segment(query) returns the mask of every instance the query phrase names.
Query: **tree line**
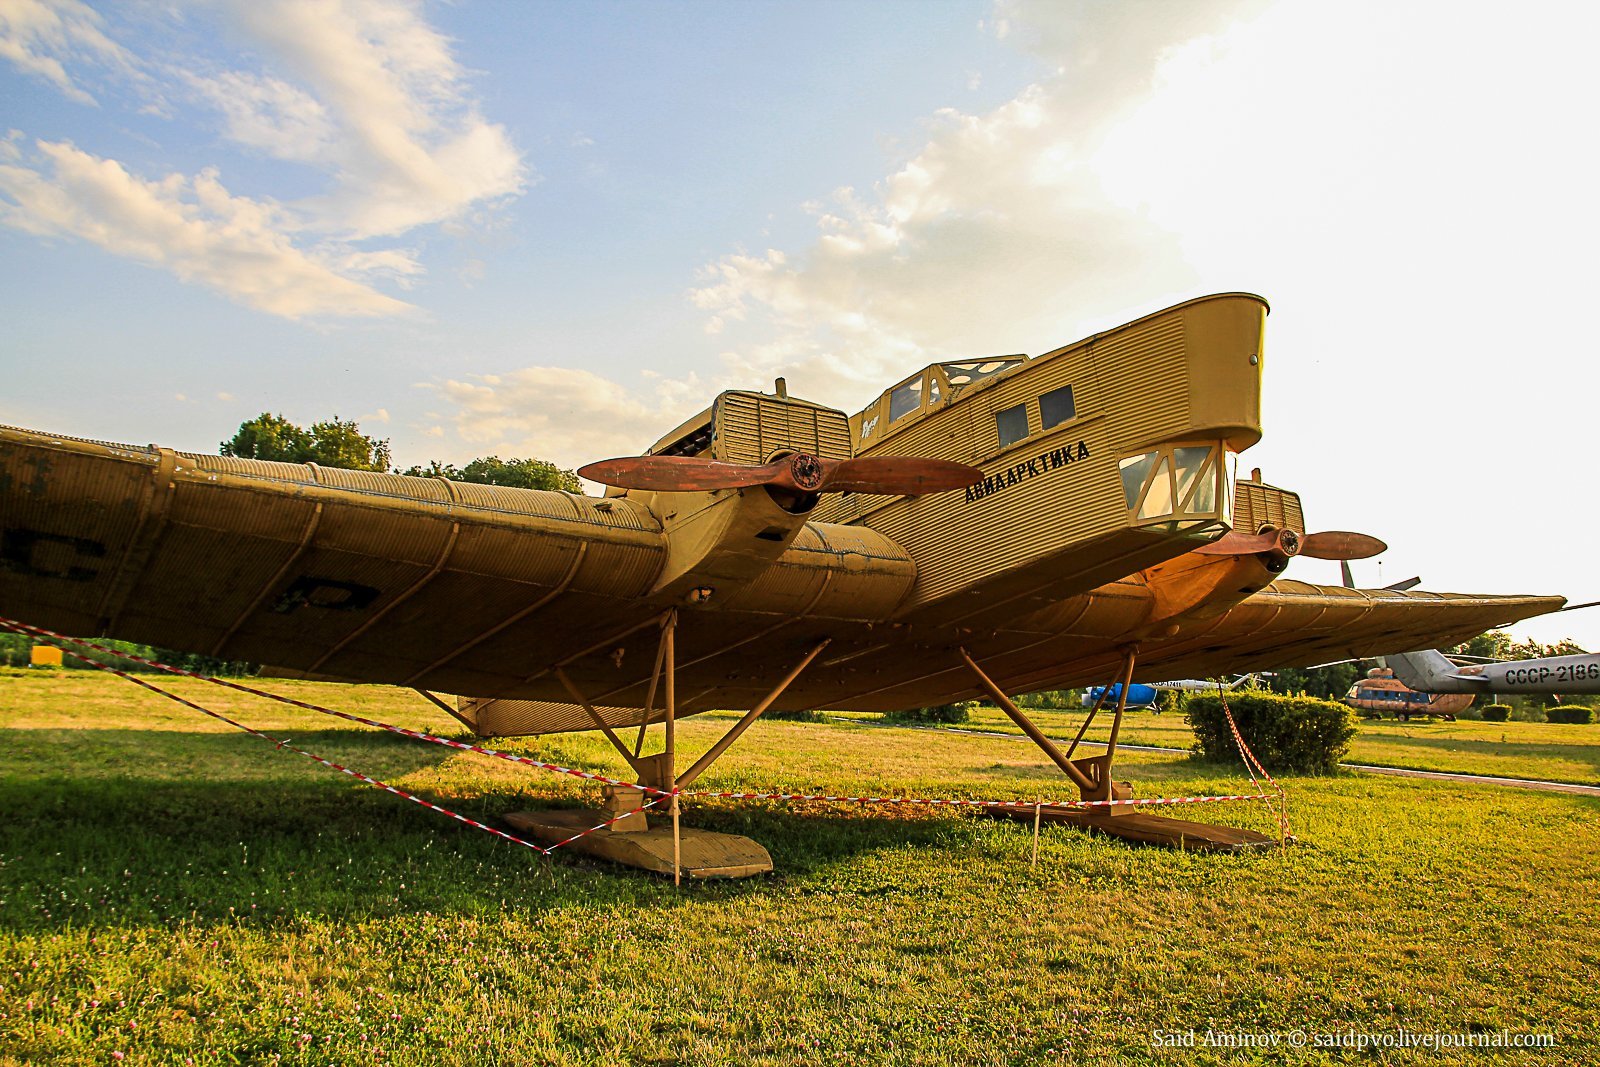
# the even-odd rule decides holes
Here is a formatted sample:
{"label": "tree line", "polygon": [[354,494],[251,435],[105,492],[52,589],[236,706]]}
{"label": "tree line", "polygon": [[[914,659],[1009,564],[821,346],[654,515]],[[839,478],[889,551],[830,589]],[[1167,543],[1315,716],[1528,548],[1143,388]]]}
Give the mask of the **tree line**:
{"label": "tree line", "polygon": [[461,468],[435,460],[403,470],[391,468],[391,442],[364,434],[356,421],[335,417],[303,428],[279,414],[265,413],[243,423],[231,438],[220,443],[220,453],[225,456],[296,463],[315,463],[320,466],[422,477],[441,477],[456,481],[521,488],[578,492],[581,486],[574,472],[537,458],[478,457]]}

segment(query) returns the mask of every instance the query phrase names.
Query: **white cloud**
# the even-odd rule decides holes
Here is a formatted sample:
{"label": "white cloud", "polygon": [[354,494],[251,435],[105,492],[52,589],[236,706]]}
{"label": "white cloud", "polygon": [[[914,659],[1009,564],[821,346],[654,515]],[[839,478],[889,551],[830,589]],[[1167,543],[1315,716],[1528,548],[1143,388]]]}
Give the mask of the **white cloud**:
{"label": "white cloud", "polygon": [[66,69],[66,62],[86,62],[132,71],[134,62],[127,52],[105,35],[101,16],[79,0],[0,0],[0,58],[8,60],[22,70],[52,84],[69,99],[81,104],[97,106],[97,100],[73,79]]}
{"label": "white cloud", "polygon": [[185,76],[197,93],[225,116],[225,135],[241,144],[258,148],[277,158],[316,163],[326,162],[334,153],[338,127],[326,107],[311,94],[278,78],[247,71],[227,71],[211,76]]}
{"label": "white cloud", "polygon": [[452,56],[449,41],[425,22],[414,4],[389,0],[234,0],[226,5],[233,17],[284,69],[301,79],[303,89],[266,76],[249,79],[255,92],[234,95],[226,110],[234,134],[289,160],[332,164],[336,172],[332,191],[303,205],[312,221],[324,229],[358,238],[394,234],[455,217],[474,203],[516,195],[524,188],[525,166],[502,126],[485,121],[465,94],[465,73]]}
{"label": "white cloud", "polygon": [[647,391],[634,391],[582,369],[535,366],[499,375],[485,375],[469,381],[450,380],[437,387],[444,397],[455,404],[454,427],[456,435],[478,454],[543,458],[569,468],[599,458],[640,453],[653,442],[639,439],[639,427],[671,427],[708,402],[705,387],[695,380],[651,380]]}
{"label": "white cloud", "polygon": [[1161,50],[1227,18],[1240,4],[1168,6],[1159,19],[1141,5],[1006,4],[993,31],[1046,55],[1059,69],[1002,106],[976,116],[948,108],[931,117],[927,144],[870,190],[840,189],[824,204],[807,205],[817,224],[815,242],[798,252],[731,253],[707,267],[691,299],[709,314],[707,331],[731,338],[724,357],[730,377],[745,383],[786,372],[798,392],[849,407],[923,363],[955,356],[1043,350],[1119,313],[1148,308],[1153,295],[1184,291],[1195,279],[1172,233],[1139,208],[1110,198],[1092,161],[1122,114],[1150,92]]}
{"label": "white cloud", "polygon": [[205,285],[257,309],[292,319],[320,315],[393,315],[409,306],[337,273],[326,263],[293,245],[280,226],[277,205],[230,195],[213,169],[190,178],[175,173],[153,182],[132,175],[118,162],[87,154],[69,143],[38,142],[34,166],[0,165],[0,222],[43,237],[73,237],[90,242],[111,253],[168,270],[184,281]]}
{"label": "white cloud", "polygon": [[67,68],[115,69],[132,78],[153,106],[166,109],[165,90],[188,95],[221,115],[222,134],[240,145],[310,169],[323,178],[323,193],[291,200],[234,196],[222,187],[215,168],[148,181],[115,159],[99,158],[61,142],[39,141],[40,158],[28,160],[9,139],[0,150],[7,167],[0,189],[0,221],[31,233],[81,239],[218,290],[251,307],[285,317],[393,315],[411,306],[372,287],[377,282],[410,290],[425,273],[417,248],[369,246],[430,224],[475,225],[524,188],[527,168],[503,128],[481,117],[447,39],[425,22],[416,3],[400,0],[224,0],[213,11],[237,24],[262,69],[208,69],[196,57],[133,56],[105,35],[100,16],[74,0],[0,0],[0,56],[51,82],[74,99],[93,102]]}

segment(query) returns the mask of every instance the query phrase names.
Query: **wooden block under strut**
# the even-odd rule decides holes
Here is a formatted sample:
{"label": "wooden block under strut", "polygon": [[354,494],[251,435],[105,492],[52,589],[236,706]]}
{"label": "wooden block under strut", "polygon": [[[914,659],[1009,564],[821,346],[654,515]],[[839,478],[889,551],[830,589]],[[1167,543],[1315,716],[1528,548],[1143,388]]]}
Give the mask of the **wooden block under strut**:
{"label": "wooden block under strut", "polygon": [[606,829],[598,832],[602,833],[611,832],[616,833],[643,832],[649,829],[646,813],[639,810],[649,799],[643,790],[631,787],[606,785],[602,790],[602,812],[606,818],[621,816]]}

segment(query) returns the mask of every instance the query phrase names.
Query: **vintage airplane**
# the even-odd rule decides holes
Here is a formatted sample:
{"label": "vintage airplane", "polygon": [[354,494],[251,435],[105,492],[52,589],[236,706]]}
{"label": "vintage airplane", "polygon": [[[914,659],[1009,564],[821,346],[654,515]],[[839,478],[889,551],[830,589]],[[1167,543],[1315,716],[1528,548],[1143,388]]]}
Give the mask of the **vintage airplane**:
{"label": "vintage airplane", "polygon": [[[180,452],[0,429],[0,613],[69,634],[98,634],[264,664],[301,677],[391,684],[461,695],[449,711],[482,737],[601,729],[646,787],[671,792],[688,787],[767,709],[893,710],[987,696],[1012,717],[1089,800],[1126,799],[1130,788],[1111,779],[1118,722],[1103,755],[1071,760],[1014,705],[1007,694],[1131,679],[1135,663],[1162,674],[1203,676],[1338,656],[1370,655],[1462,641],[1490,627],[1559,608],[1562,597],[1470,595],[1325,587],[1275,579],[1296,554],[1363,559],[1384,546],[1361,534],[1307,533],[1297,495],[1254,479],[1232,481],[1231,458],[1259,441],[1264,300],[1235,292],[1191,300],[1043,355],[935,363],[896,385],[855,416],[786,395],[730,390],[639,457],[590,465],[581,474],[614,487],[601,498]],[[760,845],[724,834],[682,839],[677,863],[641,815],[598,837],[644,866],[699,875],[749,873],[771,865]],[[674,721],[710,709],[749,709],[713,748],[680,769]],[[537,813],[517,823],[532,833],[565,834],[594,815]],[[610,789],[608,811],[638,807],[638,791]],[[663,724],[660,752],[642,754],[648,725]]]}

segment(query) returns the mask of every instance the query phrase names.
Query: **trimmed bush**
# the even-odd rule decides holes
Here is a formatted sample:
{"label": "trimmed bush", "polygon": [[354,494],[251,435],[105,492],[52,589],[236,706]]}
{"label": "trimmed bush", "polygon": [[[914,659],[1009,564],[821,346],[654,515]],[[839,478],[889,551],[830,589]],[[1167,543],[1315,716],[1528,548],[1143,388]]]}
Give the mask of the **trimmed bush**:
{"label": "trimmed bush", "polygon": [[968,721],[968,710],[975,702],[968,701],[930,707],[899,710],[883,713],[882,720],[887,723],[908,724],[914,725],[963,723]]}
{"label": "trimmed bush", "polygon": [[1545,709],[1547,721],[1551,723],[1576,724],[1592,724],[1594,720],[1594,709],[1584,706],[1550,706]]}
{"label": "trimmed bush", "polygon": [[1512,709],[1509,705],[1499,704],[1491,704],[1483,707],[1481,713],[1483,721],[1493,722],[1505,722],[1509,720]]}
{"label": "trimmed bush", "polygon": [[[1261,763],[1271,772],[1328,773],[1335,771],[1356,731],[1357,718],[1346,705],[1316,698],[1256,692],[1236,692],[1226,698],[1242,736]],[[1242,759],[1223,712],[1222,700],[1215,694],[1192,694],[1186,705],[1185,716],[1197,736],[1193,751],[1202,759],[1217,762],[1233,762]]]}

